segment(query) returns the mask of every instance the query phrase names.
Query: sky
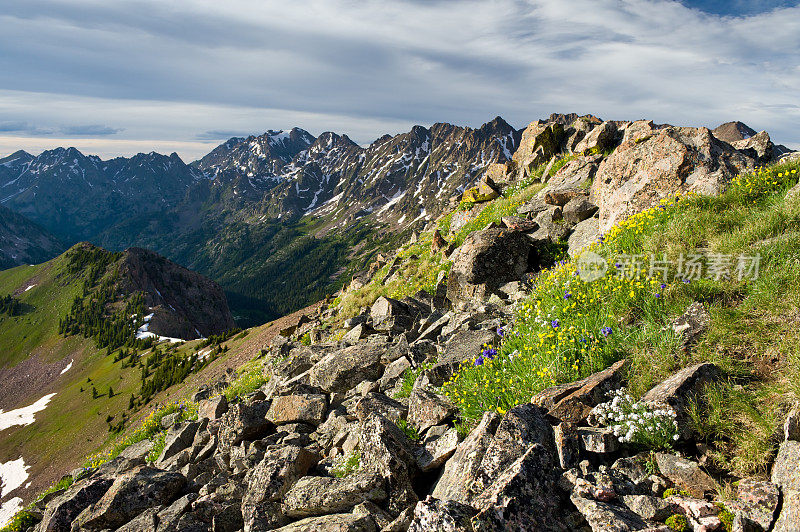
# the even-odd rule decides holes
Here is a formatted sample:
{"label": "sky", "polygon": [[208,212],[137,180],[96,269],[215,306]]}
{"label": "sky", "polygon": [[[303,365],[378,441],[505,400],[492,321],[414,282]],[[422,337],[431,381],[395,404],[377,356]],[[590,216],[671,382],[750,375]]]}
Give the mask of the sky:
{"label": "sky", "polygon": [[364,146],[385,133],[395,134],[438,121],[477,127],[499,115],[518,128],[554,112],[588,114],[615,120],[648,118],[660,123],[713,127],[726,121],[741,120],[757,130],[767,129],[774,141],[800,150],[800,8],[797,1],[767,0],[329,0],[280,2],[268,0],[185,0],[177,3],[160,0],[28,0],[6,3],[0,11],[0,157],[21,148],[33,153],[59,146],[72,146],[104,158],[143,152],[176,152],[186,161],[197,159],[227,138],[298,126],[316,135],[328,130],[346,134]]}

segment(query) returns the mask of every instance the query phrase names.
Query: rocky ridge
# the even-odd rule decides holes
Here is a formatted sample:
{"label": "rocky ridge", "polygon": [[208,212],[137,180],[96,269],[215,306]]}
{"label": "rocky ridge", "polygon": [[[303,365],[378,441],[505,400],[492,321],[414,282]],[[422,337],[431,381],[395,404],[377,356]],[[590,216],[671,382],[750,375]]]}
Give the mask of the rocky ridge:
{"label": "rocky ridge", "polygon": [[[74,471],[75,484],[39,503],[36,530],[384,530],[671,530],[682,521],[692,530],[757,530],[793,530],[797,528],[797,412],[788,415],[770,481],[742,478],[731,501],[716,500],[717,484],[695,452],[636,454],[598,421],[598,408],[625,385],[625,360],[582,380],[550,388],[505,412],[490,411],[467,433],[457,425],[457,408],[438,391],[463,362],[471,362],[484,346],[498,342],[499,328],[513,319],[513,303],[527,297],[525,279],[553,263],[545,248],[566,241],[572,254],[601,237],[601,228],[679,192],[720,193],[737,173],[759,165],[759,157],[775,157],[763,134],[757,145],[739,149],[703,128],[676,128],[644,122],[616,123],[560,115],[528,127],[511,162],[492,166],[475,191],[463,197],[481,200],[521,181],[540,179],[546,186],[499,225],[471,232],[458,247],[449,247],[441,235],[430,244],[453,261],[449,276],[439,276],[434,289],[398,299],[382,296],[353,316],[337,316],[337,307],[322,306],[315,318],[285,330],[261,353],[266,385],[230,404],[220,392],[227,383],[202,389],[192,398],[199,403],[198,419],[169,426],[159,457],[146,464],[153,442],[141,442],[96,470]],[[686,421],[687,408],[706,384],[725,377],[715,364],[700,363],[678,371],[643,395],[649,404],[674,411],[682,450],[691,450],[692,436]],[[704,332],[703,309],[690,308],[677,324],[689,348]],[[381,269],[378,263],[350,284],[363,287]],[[478,219],[483,201],[472,201],[465,221]],[[342,324],[341,337],[323,325],[334,321]],[[402,260],[385,257],[397,272]]]}

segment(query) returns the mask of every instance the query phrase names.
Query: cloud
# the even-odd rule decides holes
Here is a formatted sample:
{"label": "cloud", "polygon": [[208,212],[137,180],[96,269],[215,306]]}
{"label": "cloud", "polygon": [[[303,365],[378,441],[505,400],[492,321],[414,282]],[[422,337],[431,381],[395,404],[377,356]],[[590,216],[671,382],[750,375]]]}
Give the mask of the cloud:
{"label": "cloud", "polygon": [[62,128],[61,132],[65,135],[72,136],[88,136],[88,137],[113,135],[123,131],[123,129],[100,125],[78,125],[74,126],[69,126]]}
{"label": "cloud", "polygon": [[25,122],[18,121],[16,122],[0,122],[0,132],[20,132],[29,130],[29,125]]}
{"label": "cloud", "polygon": [[228,130],[209,130],[196,135],[197,140],[227,140],[233,137],[247,137],[254,134],[253,132],[247,132]]}
{"label": "cloud", "polygon": [[163,142],[221,140],[246,133],[299,126],[317,135],[328,129],[347,134],[363,145],[383,134],[406,130],[412,125],[444,121],[476,127],[499,114],[518,127],[554,112],[592,113],[607,119],[651,118],[659,122],[713,126],[737,118],[757,129],[768,129],[777,142],[800,145],[800,109],[794,108],[800,88],[800,9],[778,0],[734,1],[603,0],[533,0],[397,1],[311,0],[296,2],[230,0],[223,4],[207,0],[174,4],[152,0],[101,2],[94,0],[30,0],[5,7],[0,17],[0,70],[0,105],[8,122],[35,123],[58,132],[90,123],[113,124],[115,138],[153,142],[158,150]]}

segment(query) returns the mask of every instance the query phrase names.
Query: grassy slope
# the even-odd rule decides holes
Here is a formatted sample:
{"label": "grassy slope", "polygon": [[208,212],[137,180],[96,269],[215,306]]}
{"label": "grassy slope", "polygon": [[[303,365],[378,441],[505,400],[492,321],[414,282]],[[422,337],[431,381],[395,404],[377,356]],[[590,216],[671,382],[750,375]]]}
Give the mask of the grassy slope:
{"label": "grassy slope", "polygon": [[[605,235],[605,242],[591,248],[606,258],[612,272],[620,254],[641,255],[643,264],[649,265],[649,255],[661,259],[664,252],[674,263],[692,253],[743,255],[761,254],[760,273],[756,279],[699,280],[686,283],[679,275],[663,281],[649,278],[646,269],[631,279],[616,274],[593,282],[582,281],[570,261],[540,275],[529,299],[517,309],[516,323],[493,360],[475,366],[471,360],[443,390],[459,405],[466,421],[475,422],[485,410],[504,411],[546,387],[585,376],[623,357],[633,362],[629,374],[631,392],[637,397],[674,370],[701,361],[714,361],[726,370],[729,380],[708,390],[708,407],[697,406],[694,418],[700,435],[713,444],[717,466],[737,474],[764,474],[775,450],[771,436],[782,419],[783,408],[792,397],[799,398],[800,342],[797,325],[800,321],[800,200],[786,201],[785,192],[798,181],[800,163],[794,161],[737,179],[726,194],[715,198],[698,196],[668,203],[632,217]],[[679,351],[679,339],[668,326],[693,301],[702,301],[712,316],[711,328],[702,342],[689,352]]]}

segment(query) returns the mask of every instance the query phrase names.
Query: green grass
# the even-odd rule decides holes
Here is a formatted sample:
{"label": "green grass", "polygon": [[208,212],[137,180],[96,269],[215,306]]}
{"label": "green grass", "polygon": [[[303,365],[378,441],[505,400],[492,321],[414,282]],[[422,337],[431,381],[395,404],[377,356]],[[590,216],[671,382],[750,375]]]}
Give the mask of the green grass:
{"label": "green grass", "polygon": [[[717,362],[733,381],[709,393],[708,407],[698,407],[698,431],[715,444],[716,457],[720,465],[737,473],[765,473],[773,448],[769,435],[780,417],[780,406],[789,394],[798,397],[800,337],[793,316],[800,317],[800,201],[785,201],[785,192],[797,183],[800,162],[793,162],[762,169],[734,180],[728,191],[718,197],[694,196],[666,200],[661,204],[624,220],[589,249],[604,258],[612,274],[589,283],[576,274],[576,263],[568,262],[540,274],[530,296],[517,310],[514,328],[506,336],[494,359],[468,360],[442,391],[460,407],[463,420],[474,425],[487,410],[505,411],[547,387],[584,377],[624,357],[630,361],[629,390],[635,398],[676,370],[700,361]],[[761,254],[759,275],[728,278],[692,280],[687,283],[675,272],[666,280],[649,277],[650,259],[667,259],[675,265],[692,253],[742,255]],[[686,352],[679,349],[681,340],[667,325],[693,301],[701,301],[713,316],[709,332],[696,347]],[[629,279],[615,267],[621,254],[640,255],[642,266]]]}
{"label": "green grass", "polygon": [[255,391],[266,383],[268,379],[264,375],[262,369],[262,364],[260,360],[254,359],[240,368],[240,374],[238,378],[233,381],[224,393],[227,400],[230,401],[243,397]]}
{"label": "green grass", "polygon": [[398,419],[397,425],[400,429],[411,441],[416,442],[420,441],[421,436],[416,428],[411,425],[404,419]]}
{"label": "green grass", "polygon": [[336,478],[344,478],[354,473],[360,469],[361,461],[360,453],[357,449],[338,460],[335,461],[331,469],[331,474]]}

